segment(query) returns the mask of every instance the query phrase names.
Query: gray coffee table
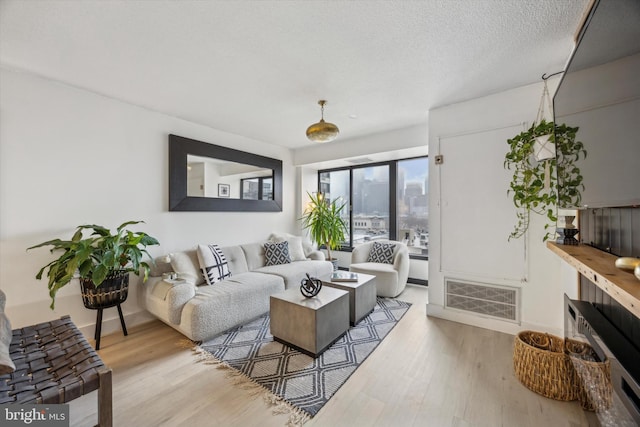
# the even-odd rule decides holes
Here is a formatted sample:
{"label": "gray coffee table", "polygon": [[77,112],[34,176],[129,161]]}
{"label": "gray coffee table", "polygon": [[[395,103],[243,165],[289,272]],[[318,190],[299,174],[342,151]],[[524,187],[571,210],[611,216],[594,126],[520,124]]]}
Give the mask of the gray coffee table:
{"label": "gray coffee table", "polygon": [[315,358],[325,350],[349,329],[349,293],[342,290],[323,286],[319,294],[311,299],[303,296],[298,288],[293,288],[280,293],[270,296],[270,330],[275,340],[295,348],[302,352]]}
{"label": "gray coffee table", "polygon": [[324,287],[330,287],[343,290],[349,292],[349,305],[350,321],[351,325],[355,325],[373,310],[376,304],[376,297],[377,293],[376,289],[375,276],[357,272],[358,278],[357,282],[331,282],[329,276],[322,278]]}

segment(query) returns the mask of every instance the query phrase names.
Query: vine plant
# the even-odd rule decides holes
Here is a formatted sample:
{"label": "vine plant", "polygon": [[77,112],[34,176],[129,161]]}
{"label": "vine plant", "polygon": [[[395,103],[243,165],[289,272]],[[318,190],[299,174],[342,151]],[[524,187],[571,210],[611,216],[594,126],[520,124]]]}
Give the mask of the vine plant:
{"label": "vine plant", "polygon": [[[543,242],[554,236],[554,225],[557,220],[556,206],[579,206],[581,199],[581,192],[584,188],[583,179],[579,168],[574,164],[582,158],[586,158],[587,153],[582,142],[576,140],[578,128],[543,120],[539,123],[535,123],[527,130],[508,140],[510,151],[505,155],[504,167],[514,171],[508,194],[512,194],[514,205],[518,208],[516,224],[508,239],[519,238],[525,234],[529,228],[531,212],[546,216],[549,221],[545,225],[546,232]],[[551,142],[555,144],[556,157],[545,161],[537,162],[533,156],[535,137],[551,134]]]}

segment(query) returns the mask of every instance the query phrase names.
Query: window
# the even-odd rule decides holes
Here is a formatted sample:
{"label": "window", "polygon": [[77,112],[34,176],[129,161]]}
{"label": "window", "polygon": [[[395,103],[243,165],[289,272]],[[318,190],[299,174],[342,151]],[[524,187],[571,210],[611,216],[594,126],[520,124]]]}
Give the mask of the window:
{"label": "window", "polygon": [[[340,199],[346,202],[346,208],[342,210],[342,216],[346,223],[350,224],[350,215],[348,207],[350,206],[350,170],[338,170],[319,173],[319,187],[321,192],[325,194],[325,199],[331,201],[336,199]],[[346,238],[345,245],[350,245],[350,235],[349,229]]]}
{"label": "window", "polygon": [[352,192],[353,196],[352,209],[352,235],[351,246],[374,239],[388,239],[390,218],[389,209],[389,165],[378,166],[357,168],[352,170]]}
{"label": "window", "polygon": [[272,200],[273,198],[273,178],[269,177],[270,178],[262,178],[262,195],[261,200]]}
{"label": "window", "polygon": [[398,234],[397,239],[406,242],[411,254],[428,255],[428,161],[426,157],[397,161],[397,168],[396,217]]}
{"label": "window", "polygon": [[426,257],[428,253],[428,157],[415,158],[332,170],[318,171],[319,190],[330,200],[343,199],[351,209],[344,209],[344,219],[350,227],[344,246],[349,248],[372,240],[387,239],[403,241],[407,244],[410,254],[414,257]]}
{"label": "window", "polygon": [[242,189],[241,194],[241,199],[262,200],[273,200],[273,177],[259,177],[257,178],[247,178],[241,180]]}

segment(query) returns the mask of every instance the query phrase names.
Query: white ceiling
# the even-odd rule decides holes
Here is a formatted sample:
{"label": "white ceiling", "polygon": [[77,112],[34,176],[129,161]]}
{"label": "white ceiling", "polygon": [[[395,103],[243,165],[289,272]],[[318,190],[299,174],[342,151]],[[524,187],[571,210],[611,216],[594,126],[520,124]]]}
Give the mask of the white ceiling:
{"label": "white ceiling", "polygon": [[589,0],[528,0],[248,1],[97,1],[55,0],[43,1],[0,0],[0,64],[6,68],[29,72],[224,131],[291,148],[313,145],[305,137],[306,127],[320,118],[318,99],[328,99],[324,118],[341,128],[341,140],[426,122],[428,109],[539,81],[542,74],[563,70],[572,48],[574,35]]}

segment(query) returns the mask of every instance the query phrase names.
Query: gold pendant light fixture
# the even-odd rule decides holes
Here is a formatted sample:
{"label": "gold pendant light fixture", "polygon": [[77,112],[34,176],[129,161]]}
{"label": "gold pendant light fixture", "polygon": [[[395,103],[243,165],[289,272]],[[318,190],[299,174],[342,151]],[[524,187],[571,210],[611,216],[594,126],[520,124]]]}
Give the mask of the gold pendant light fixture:
{"label": "gold pendant light fixture", "polygon": [[313,124],[306,129],[306,134],[309,140],[320,143],[329,142],[335,139],[339,135],[339,130],[337,126],[331,123],[325,122],[323,117],[324,109],[324,105],[328,102],[325,100],[321,100],[317,102],[321,107],[321,120],[317,123]]}

